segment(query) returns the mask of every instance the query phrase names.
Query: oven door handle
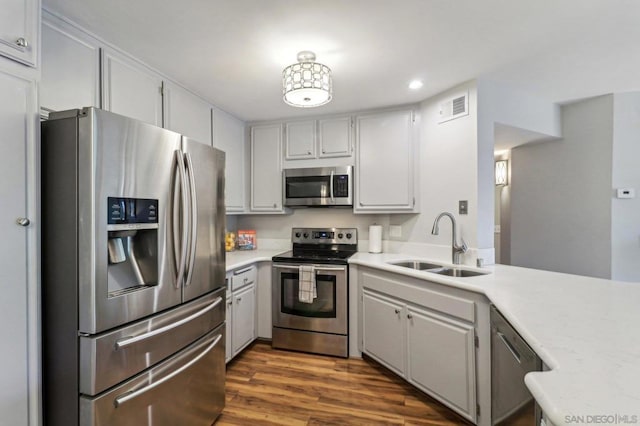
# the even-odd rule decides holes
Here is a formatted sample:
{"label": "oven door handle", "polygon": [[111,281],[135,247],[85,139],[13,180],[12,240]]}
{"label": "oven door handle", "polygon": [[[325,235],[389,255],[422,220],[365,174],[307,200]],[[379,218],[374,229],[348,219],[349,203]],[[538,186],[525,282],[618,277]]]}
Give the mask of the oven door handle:
{"label": "oven door handle", "polygon": [[[325,267],[321,265],[313,264],[315,265],[313,265],[316,271],[338,271],[342,272],[346,271],[347,266],[341,267]],[[278,269],[291,269],[298,270],[300,265],[288,265],[272,264],[272,267]]]}
{"label": "oven door handle", "polygon": [[330,267],[314,266],[316,271],[346,271],[346,267]]}

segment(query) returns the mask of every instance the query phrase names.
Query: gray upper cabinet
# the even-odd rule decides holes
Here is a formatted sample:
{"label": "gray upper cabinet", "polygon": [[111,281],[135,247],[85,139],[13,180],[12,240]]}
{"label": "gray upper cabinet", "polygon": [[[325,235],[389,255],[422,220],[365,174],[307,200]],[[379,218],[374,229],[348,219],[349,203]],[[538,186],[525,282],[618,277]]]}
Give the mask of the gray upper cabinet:
{"label": "gray upper cabinet", "polygon": [[309,120],[307,121],[291,122],[285,124],[285,160],[311,159],[316,157],[316,120]]}
{"label": "gray upper cabinet", "polygon": [[415,154],[414,115],[412,110],[399,110],[358,116],[356,120],[356,168],[354,213],[375,213],[416,212],[415,175]]}
{"label": "gray upper cabinet", "polygon": [[318,132],[319,158],[340,157],[347,157],[351,156],[353,152],[352,131],[352,121],[351,117],[341,117],[337,118],[318,120]]}
{"label": "gray upper cabinet", "polygon": [[233,116],[215,107],[212,111],[213,133],[213,146],[226,152],[225,183],[225,203],[227,213],[241,213],[246,211],[246,191],[245,187],[246,177],[246,158],[245,123]]}
{"label": "gray upper cabinet", "polygon": [[164,111],[164,127],[210,146],[212,142],[211,111],[211,105],[202,99],[183,88],[170,82],[165,81],[163,93]]}
{"label": "gray upper cabinet", "polygon": [[[353,153],[352,120],[350,116],[338,117],[288,122],[284,123],[284,159],[287,167],[314,166],[341,165],[353,164],[351,158]],[[337,163],[330,158],[345,157]],[[302,163],[298,160],[308,160]],[[326,158],[330,160],[321,161]]]}
{"label": "gray upper cabinet", "polygon": [[282,127],[279,123],[274,125],[267,125],[253,126],[251,130],[251,211],[260,212],[283,213],[281,153]]}
{"label": "gray upper cabinet", "polygon": [[47,12],[43,12],[42,33],[42,72],[40,90],[41,107],[48,111],[58,111],[89,106],[101,107],[100,102],[100,49],[97,41],[61,21]]}
{"label": "gray upper cabinet", "polygon": [[33,67],[37,66],[39,34],[40,0],[0,0],[0,43],[0,55],[4,56]]}
{"label": "gray upper cabinet", "polygon": [[102,53],[103,97],[103,108],[109,111],[136,119],[162,127],[162,78],[143,65],[111,49],[105,48]]}

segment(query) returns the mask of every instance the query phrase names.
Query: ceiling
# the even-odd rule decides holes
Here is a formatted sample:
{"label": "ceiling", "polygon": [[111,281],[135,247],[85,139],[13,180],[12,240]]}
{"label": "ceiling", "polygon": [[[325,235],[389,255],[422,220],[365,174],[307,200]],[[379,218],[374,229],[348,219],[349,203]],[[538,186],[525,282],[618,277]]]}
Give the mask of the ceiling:
{"label": "ceiling", "polygon": [[[557,103],[607,93],[640,90],[640,1],[632,0],[317,0],[194,0],[169,1],[147,0],[42,0],[48,10],[64,16],[164,73],[221,108],[247,121],[336,113],[417,102],[470,79],[485,78],[502,82],[520,90],[526,90]],[[318,61],[333,68],[334,94],[332,102],[322,107],[307,109],[292,108],[282,101],[281,74],[283,68],[296,61],[297,51],[314,50]],[[411,79],[422,79],[425,85],[419,90],[407,89]]]}

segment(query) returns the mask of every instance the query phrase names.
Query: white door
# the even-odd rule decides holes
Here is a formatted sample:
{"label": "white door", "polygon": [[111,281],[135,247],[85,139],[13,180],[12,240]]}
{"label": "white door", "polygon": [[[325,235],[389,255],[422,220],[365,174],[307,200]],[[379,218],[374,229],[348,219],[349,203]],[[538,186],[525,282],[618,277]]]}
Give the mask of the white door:
{"label": "white door", "polygon": [[[36,325],[29,321],[38,317],[30,300],[33,296],[32,282],[36,278],[29,275],[27,259],[31,234],[36,232],[33,224],[35,211],[30,210],[30,193],[34,188],[28,186],[27,178],[32,171],[27,166],[35,132],[35,89],[33,83],[0,71],[0,144],[2,151],[0,158],[0,199],[2,203],[0,210],[0,283],[1,290],[0,305],[0,341],[3,349],[0,353],[0,423],[8,425],[27,425],[29,417],[29,393],[37,394],[37,389],[30,389],[29,373],[38,376],[38,367],[31,362],[37,355],[37,343],[30,338]],[[35,256],[29,262],[38,262]]]}
{"label": "white door", "polygon": [[252,284],[234,293],[233,298],[233,316],[232,323],[233,335],[232,339],[233,351],[234,356],[255,339],[255,285]]}
{"label": "white door", "polygon": [[405,378],[405,364],[406,350],[404,327],[405,322],[403,305],[391,299],[376,295],[364,290],[363,297],[363,348],[364,352],[374,357],[399,375]]}
{"label": "white door", "polygon": [[49,111],[57,111],[90,106],[100,107],[99,97],[100,55],[100,50],[96,41],[49,15],[45,15],[42,24],[42,73],[40,89],[41,107]]}
{"label": "white door", "polygon": [[352,153],[352,134],[351,117],[343,117],[339,118],[318,120],[319,154],[319,158],[332,157],[349,157]]}
{"label": "white door", "polygon": [[191,93],[181,87],[169,82],[164,82],[163,98],[164,104],[164,127],[207,145],[211,145],[212,141],[211,114],[211,107],[207,102]]}
{"label": "white door", "polygon": [[40,2],[36,0],[0,0],[0,54],[28,65],[36,66],[38,41],[38,31],[39,23],[38,16]]}
{"label": "white door", "polygon": [[470,420],[475,421],[476,417],[476,393],[474,328],[470,325],[413,308],[408,308],[408,321],[407,331],[408,341],[408,379],[417,386],[447,405]]}
{"label": "white door", "polygon": [[309,120],[307,121],[293,122],[285,124],[285,156],[287,160],[306,159],[315,158],[316,154],[315,152],[316,130],[315,120]]}
{"label": "white door", "polygon": [[111,50],[104,50],[102,63],[103,75],[103,108],[112,112],[159,126],[162,126],[162,79],[144,66]]}
{"label": "white door", "polygon": [[227,212],[244,212],[246,208],[245,196],[246,192],[245,187],[245,173],[247,169],[245,153],[246,152],[245,133],[245,124],[244,122],[221,110],[214,108],[212,111],[213,135],[213,146],[226,152],[225,185],[225,203]]}
{"label": "white door", "polygon": [[251,140],[251,210],[256,211],[268,211],[275,212],[282,211],[282,186],[281,153],[280,149],[281,143],[281,125],[266,125],[252,127]]}
{"label": "white door", "polygon": [[355,211],[409,211],[413,209],[415,203],[414,192],[414,160],[413,116],[412,111],[393,111],[384,113],[361,116],[357,118],[357,143]]}

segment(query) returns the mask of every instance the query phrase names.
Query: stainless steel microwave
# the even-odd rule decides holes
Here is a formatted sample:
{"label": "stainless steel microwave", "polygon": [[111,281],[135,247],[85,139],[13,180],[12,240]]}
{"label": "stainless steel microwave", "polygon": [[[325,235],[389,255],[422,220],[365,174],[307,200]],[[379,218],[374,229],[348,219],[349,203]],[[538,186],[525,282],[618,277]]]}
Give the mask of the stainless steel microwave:
{"label": "stainless steel microwave", "polygon": [[353,206],[353,166],[347,166],[337,167],[311,168],[287,169],[283,170],[283,190],[284,206],[291,207]]}

